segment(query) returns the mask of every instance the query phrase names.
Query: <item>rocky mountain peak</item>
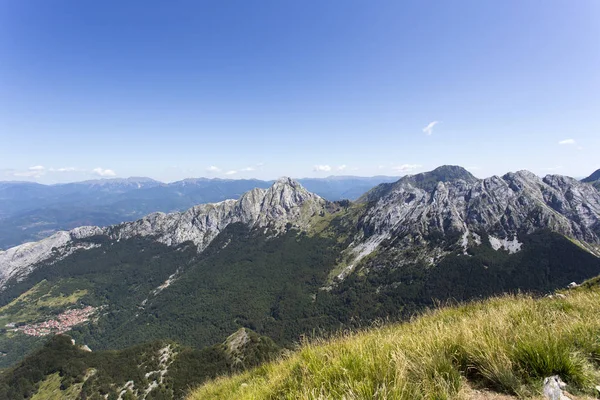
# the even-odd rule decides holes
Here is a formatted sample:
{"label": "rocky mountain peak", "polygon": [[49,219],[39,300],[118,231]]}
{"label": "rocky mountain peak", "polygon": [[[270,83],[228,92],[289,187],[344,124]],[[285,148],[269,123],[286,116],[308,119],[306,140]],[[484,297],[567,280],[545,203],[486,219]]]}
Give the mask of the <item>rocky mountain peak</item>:
{"label": "rocky mountain peak", "polygon": [[[387,196],[392,192],[400,190],[401,191],[409,187],[416,188],[429,192],[433,191],[437,188],[439,183],[464,182],[469,184],[473,184],[480,181],[463,167],[452,165],[443,165],[431,171],[421,173],[413,175],[408,175],[401,178],[396,182],[392,183],[384,183],[377,186],[358,199],[359,202],[367,202],[376,201]],[[441,185],[439,189],[444,190],[445,186]]]}
{"label": "rocky mountain peak", "polygon": [[266,196],[271,199],[279,199],[281,203],[286,204],[290,206],[297,203],[301,203],[308,200],[316,200],[314,201],[322,200],[319,196],[308,191],[297,181],[288,177],[282,177],[277,180],[270,188],[266,190]]}
{"label": "rocky mountain peak", "polygon": [[[353,244],[355,253],[360,258],[373,251],[385,240],[394,240],[398,248],[414,246],[416,242],[425,243],[428,237],[443,235],[461,236],[463,246],[468,247],[471,233],[485,232],[498,241],[513,241],[517,232],[531,233],[540,229],[547,229],[577,240],[592,253],[600,255],[600,194],[595,188],[569,177],[551,175],[541,178],[528,171],[510,172],[501,177],[494,176],[480,181],[460,167],[445,166],[430,172],[406,177],[391,185],[380,185],[365,196],[368,206],[362,218],[361,229]],[[402,244],[397,240],[402,237]]]}
{"label": "rocky mountain peak", "polygon": [[417,175],[431,176],[435,177],[438,181],[447,182],[458,180],[473,181],[478,180],[471,173],[464,168],[460,166],[454,165],[445,165],[438,167],[431,171],[423,173]]}

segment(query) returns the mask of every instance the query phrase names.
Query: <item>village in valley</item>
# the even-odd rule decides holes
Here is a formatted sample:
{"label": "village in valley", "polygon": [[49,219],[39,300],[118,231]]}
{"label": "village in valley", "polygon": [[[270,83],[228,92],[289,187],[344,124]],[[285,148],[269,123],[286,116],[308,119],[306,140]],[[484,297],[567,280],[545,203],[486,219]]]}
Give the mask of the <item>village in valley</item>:
{"label": "village in valley", "polygon": [[46,320],[46,321],[18,326],[14,323],[5,325],[8,328],[13,328],[13,331],[22,333],[26,335],[39,337],[51,334],[60,334],[68,331],[73,327],[88,321],[92,315],[96,312],[97,308],[89,306],[84,306],[86,307],[75,309],[69,309],[56,316],[56,318]]}

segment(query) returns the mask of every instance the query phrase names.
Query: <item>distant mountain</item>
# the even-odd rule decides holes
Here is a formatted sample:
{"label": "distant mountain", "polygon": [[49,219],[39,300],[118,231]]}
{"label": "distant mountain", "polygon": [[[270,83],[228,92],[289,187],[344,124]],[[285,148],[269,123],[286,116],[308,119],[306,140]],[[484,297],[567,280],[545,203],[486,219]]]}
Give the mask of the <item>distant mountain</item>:
{"label": "distant mountain", "polygon": [[[103,179],[64,184],[47,185],[25,182],[0,182],[0,249],[7,248],[26,242],[39,240],[49,236],[59,230],[69,230],[82,225],[106,226],[136,219],[153,212],[171,212],[185,210],[195,205],[239,198],[244,193],[254,188],[267,188],[274,182],[251,179],[236,180],[195,178],[166,184],[147,178],[129,178],[125,179]],[[354,177],[330,177],[322,179],[304,179],[300,180],[309,190],[331,201],[342,199],[354,200],[379,183],[396,180],[398,178],[378,176],[370,178]]]}
{"label": "distant mountain", "polygon": [[398,177],[381,176],[367,177],[345,176],[332,176],[325,178],[308,178],[298,179],[299,182],[310,191],[330,201],[335,201],[344,199],[351,200],[355,200],[372,188],[382,183],[393,182],[398,181]]}
{"label": "distant mountain", "polygon": [[592,182],[599,181],[600,179],[600,169],[598,169],[589,176],[588,177],[581,180],[583,182],[589,183]]}
{"label": "distant mountain", "polygon": [[[26,354],[42,345],[48,333],[67,331],[77,342],[97,350],[120,349],[165,338],[194,348],[216,345],[241,328],[248,328],[282,346],[291,346],[304,336],[363,326],[381,318],[402,319],[446,299],[465,300],[516,290],[544,293],[600,274],[600,193],[589,185],[564,176],[552,175],[541,178],[525,170],[478,180],[460,167],[444,166],[433,171],[402,178],[395,183],[379,185],[356,202],[325,200],[291,179],[282,178],[266,189],[254,188],[237,199],[195,206],[183,212],[151,214],[138,220],[107,227],[82,227],[0,252],[0,342],[0,366],[14,365]],[[72,323],[64,316],[84,314]]]}
{"label": "distant mountain", "polygon": [[588,177],[581,180],[583,182],[592,184],[595,187],[600,190],[600,169],[598,169]]}

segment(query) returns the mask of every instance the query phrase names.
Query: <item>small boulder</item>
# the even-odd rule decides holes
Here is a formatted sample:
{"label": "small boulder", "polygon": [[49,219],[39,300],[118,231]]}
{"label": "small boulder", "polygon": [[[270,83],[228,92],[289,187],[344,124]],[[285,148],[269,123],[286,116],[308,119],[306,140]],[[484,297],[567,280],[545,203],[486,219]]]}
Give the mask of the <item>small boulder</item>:
{"label": "small boulder", "polygon": [[562,389],[567,386],[558,375],[544,378],[543,391],[544,397],[549,400],[572,400],[564,394]]}
{"label": "small boulder", "polygon": [[571,282],[567,287],[570,289],[571,289],[581,286],[579,285],[575,282]]}

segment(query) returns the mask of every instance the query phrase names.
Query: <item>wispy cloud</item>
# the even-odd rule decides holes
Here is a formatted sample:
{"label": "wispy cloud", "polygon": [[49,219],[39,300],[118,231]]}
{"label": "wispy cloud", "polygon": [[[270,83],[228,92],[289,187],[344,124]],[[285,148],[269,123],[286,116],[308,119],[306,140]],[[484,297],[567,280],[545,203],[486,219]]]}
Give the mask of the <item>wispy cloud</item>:
{"label": "wispy cloud", "polygon": [[248,167],[246,167],[239,170],[242,172],[248,172],[255,171],[255,167],[250,166]]}
{"label": "wispy cloud", "polygon": [[430,135],[433,133],[433,129],[436,125],[440,123],[439,121],[431,121],[424,129],[423,127],[423,131],[426,135]]}
{"label": "wispy cloud", "polygon": [[105,169],[98,167],[99,168],[95,168],[91,171],[95,174],[102,177],[112,177],[116,176],[116,172],[110,169]]}
{"label": "wispy cloud", "polygon": [[208,166],[210,167],[206,168],[206,171],[210,173],[217,173],[221,171],[222,170],[218,167],[214,166]]}
{"label": "wispy cloud", "polygon": [[46,170],[44,166],[38,165],[30,167],[25,171],[16,171],[12,173],[13,176],[18,177],[23,177],[38,178],[46,174]]}
{"label": "wispy cloud", "polygon": [[396,166],[392,167],[392,170],[402,173],[408,173],[418,169],[422,167],[422,165],[416,164],[403,164]]}
{"label": "wispy cloud", "polygon": [[320,172],[328,172],[332,170],[331,166],[327,165],[316,165],[313,167],[313,171]]}
{"label": "wispy cloud", "polygon": [[336,169],[339,171],[343,171],[347,169],[347,165],[343,164],[345,165],[339,165]]}
{"label": "wispy cloud", "polygon": [[572,145],[576,143],[577,142],[573,139],[566,139],[558,142],[559,145]]}
{"label": "wispy cloud", "polygon": [[78,169],[73,167],[62,167],[60,168],[49,168],[49,170],[47,171],[54,172],[73,172],[78,171]]}
{"label": "wispy cloud", "polygon": [[226,172],[225,175],[233,175],[237,173],[239,171],[234,170],[230,170]]}

